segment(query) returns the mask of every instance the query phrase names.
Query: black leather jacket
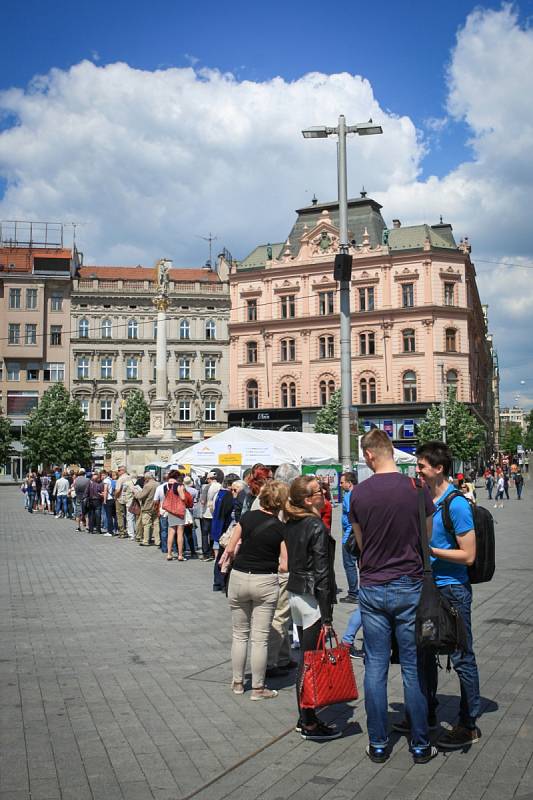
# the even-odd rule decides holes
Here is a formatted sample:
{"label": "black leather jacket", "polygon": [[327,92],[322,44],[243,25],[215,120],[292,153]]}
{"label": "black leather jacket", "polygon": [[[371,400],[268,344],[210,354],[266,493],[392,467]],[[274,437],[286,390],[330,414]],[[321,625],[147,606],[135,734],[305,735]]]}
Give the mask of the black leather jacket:
{"label": "black leather jacket", "polygon": [[289,520],[286,524],[285,540],[287,545],[289,577],[287,590],[296,594],[313,594],[318,602],[323,624],[331,624],[333,607],[336,602],[336,588],[334,568],[335,550],[335,542],[318,516],[312,515],[296,520]]}

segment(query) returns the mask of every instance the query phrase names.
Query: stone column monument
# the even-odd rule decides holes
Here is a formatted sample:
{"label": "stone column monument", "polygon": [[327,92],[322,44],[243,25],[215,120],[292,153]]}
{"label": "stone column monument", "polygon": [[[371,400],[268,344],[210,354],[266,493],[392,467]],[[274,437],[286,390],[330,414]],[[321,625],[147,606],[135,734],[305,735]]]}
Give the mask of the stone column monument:
{"label": "stone column monument", "polygon": [[172,442],[175,438],[171,425],[169,410],[167,366],[167,345],[166,314],[169,304],[168,292],[169,282],[168,274],[171,262],[162,258],[157,265],[157,294],[153,301],[157,310],[156,371],[156,396],[150,406],[150,428],[149,437],[156,437],[163,442]]}

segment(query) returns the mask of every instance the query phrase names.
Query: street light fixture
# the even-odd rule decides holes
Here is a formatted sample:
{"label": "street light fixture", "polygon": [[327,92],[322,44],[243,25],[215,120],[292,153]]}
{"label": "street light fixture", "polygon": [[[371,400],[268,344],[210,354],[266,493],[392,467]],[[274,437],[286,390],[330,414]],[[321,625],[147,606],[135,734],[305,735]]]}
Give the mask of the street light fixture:
{"label": "street light fixture", "polygon": [[335,134],[339,137],[337,155],[339,219],[339,252],[343,258],[339,261],[340,303],[340,351],[341,373],[341,401],[339,449],[339,457],[343,470],[352,470],[350,452],[350,407],[352,403],[351,333],[350,304],[351,259],[349,255],[348,228],[347,218],[348,214],[346,150],[346,136],[350,133],[361,135],[374,135],[383,133],[382,127],[373,123],[371,119],[365,123],[347,126],[344,115],[339,115],[338,127],[315,126],[303,130],[302,134],[306,139],[317,138],[326,138]]}

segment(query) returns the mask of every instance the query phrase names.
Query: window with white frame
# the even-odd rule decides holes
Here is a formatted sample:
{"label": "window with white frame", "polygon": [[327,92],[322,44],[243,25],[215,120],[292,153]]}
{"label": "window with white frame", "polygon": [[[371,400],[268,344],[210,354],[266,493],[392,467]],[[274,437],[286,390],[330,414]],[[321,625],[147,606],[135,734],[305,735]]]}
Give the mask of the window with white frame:
{"label": "window with white frame", "polygon": [[246,344],[246,359],[247,363],[256,363],[258,360],[258,350],[256,341],[248,341]]}
{"label": "window with white frame", "polygon": [[37,324],[31,323],[25,323],[25,345],[37,345]]}
{"label": "window with white frame", "polygon": [[334,290],[329,290],[327,291],[319,292],[319,315],[329,315],[334,313]]}
{"label": "window with white frame", "polygon": [[12,362],[7,362],[7,381],[20,381],[20,364],[17,362],[10,361]]}
{"label": "window with white frame", "polygon": [[32,288],[28,288],[26,291],[26,309],[31,310],[35,310],[37,307],[37,289]]}
{"label": "window with white frame", "polygon": [[21,308],[21,288],[9,288],[9,309],[14,309],[16,310]]}
{"label": "window with white frame", "polygon": [[247,302],[247,321],[257,321],[257,299],[249,299]]}
{"label": "window with white frame", "polygon": [[112,379],[112,357],[103,357],[100,361],[100,379]]}
{"label": "window with white frame", "polygon": [[89,379],[89,358],[85,357],[79,357],[77,361],[77,379]]}
{"label": "window with white frame", "polygon": [[134,319],[128,321],[127,330],[127,339],[138,339],[139,327],[138,321]]}
{"label": "window with white frame", "polygon": [[137,357],[128,357],[126,361],[126,380],[137,380],[139,376],[139,363]]}
{"label": "window with white frame", "polygon": [[20,323],[8,323],[8,344],[12,345],[16,345],[20,344]]}
{"label": "window with white frame", "polygon": [[358,292],[359,294],[359,311],[373,311],[375,308],[375,298],[374,287],[361,287]]}
{"label": "window with white frame", "polygon": [[402,331],[403,353],[411,352],[415,352],[416,347],[415,330],[413,329],[406,329]]}
{"label": "window with white frame", "polygon": [[455,286],[453,282],[444,282],[444,304],[448,306],[455,306]]}
{"label": "window with white frame", "polygon": [[89,338],[89,322],[85,317],[79,321],[78,326],[78,332],[79,338]]}
{"label": "window with white frame", "polygon": [[179,419],[180,422],[187,422],[191,421],[191,403],[190,399],[180,399],[178,407]]}
{"label": "window with white frame", "polygon": [[447,352],[457,352],[457,334],[456,330],[452,328],[448,328],[445,332],[445,347]]}
{"label": "window with white frame", "polygon": [[188,320],[181,320],[179,327],[179,338],[183,340],[183,339],[190,340],[190,324]]}
{"label": "window with white frame", "polygon": [[89,408],[90,402],[88,398],[81,398],[80,400],[79,398],[79,403],[84,419],[87,420],[89,419]]}
{"label": "window with white frame", "polygon": [[257,381],[253,380],[249,380],[246,385],[246,407],[249,409],[257,409],[259,404],[258,401],[259,396],[258,393],[258,386]]}
{"label": "window with white frame", "polygon": [[204,420],[207,422],[212,422],[216,421],[216,401],[212,400],[205,401],[204,410]]}
{"label": "window with white frame", "polygon": [[112,320],[105,318],[107,319],[102,320],[101,325],[101,338],[106,339],[112,339]]}
{"label": "window with white frame", "polygon": [[376,383],[375,378],[371,377],[369,378],[362,378],[359,383],[360,393],[360,403],[363,405],[376,403]]}
{"label": "window with white frame", "polygon": [[281,342],[281,361],[294,361],[296,358],[296,344],[295,339],[290,338],[288,339],[283,339]]}
{"label": "window with white frame", "polygon": [[59,293],[53,293],[50,299],[50,303],[51,311],[61,311],[62,309],[63,296]]}
{"label": "window with white frame", "polygon": [[65,369],[64,363],[58,362],[48,362],[44,364],[43,371],[43,380],[53,382],[60,382],[64,381]]}
{"label": "window with white frame", "polygon": [[447,396],[450,398],[457,398],[458,378],[458,374],[456,370],[452,369],[447,371],[446,376],[446,386]]}
{"label": "window with white frame", "polygon": [[152,329],[152,338],[157,339],[157,336],[158,322],[156,318],[153,322]]}
{"label": "window with white frame", "polygon": [[190,380],[191,376],[191,363],[190,359],[186,357],[179,358],[179,380]]}
{"label": "window with white frame", "polygon": [[54,346],[60,346],[62,343],[62,325],[51,325],[50,332],[50,344]]}
{"label": "window with white frame", "polygon": [[289,295],[284,295],[280,297],[281,313],[281,318],[283,319],[296,318],[296,299],[294,293]]}
{"label": "window with white frame", "polygon": [[416,373],[413,371],[406,371],[403,376],[403,398],[404,402],[417,402],[417,382]]}
{"label": "window with white frame", "polygon": [[402,299],[402,307],[406,308],[414,306],[414,283],[404,283],[401,285]]}
{"label": "window with white frame", "polygon": [[331,335],[319,337],[319,358],[322,359],[330,358],[334,358],[335,354],[334,341],[334,337]]}
{"label": "window with white frame", "polygon": [[376,351],[375,346],[375,333],[371,332],[364,332],[359,335],[360,353],[361,356],[374,355]]}
{"label": "window with white frame", "polygon": [[206,324],[205,331],[205,338],[208,340],[212,340],[216,339],[216,325],[214,320],[208,320]]}
{"label": "window with white frame", "polygon": [[212,358],[206,358],[204,364],[204,372],[205,380],[212,380],[216,379],[216,359]]}
{"label": "window with white frame", "polygon": [[100,402],[100,421],[112,421],[112,413],[113,401],[110,399],[101,399]]}
{"label": "window with white frame", "polygon": [[39,365],[31,363],[27,365],[26,371],[26,375],[27,381],[32,382],[39,380]]}

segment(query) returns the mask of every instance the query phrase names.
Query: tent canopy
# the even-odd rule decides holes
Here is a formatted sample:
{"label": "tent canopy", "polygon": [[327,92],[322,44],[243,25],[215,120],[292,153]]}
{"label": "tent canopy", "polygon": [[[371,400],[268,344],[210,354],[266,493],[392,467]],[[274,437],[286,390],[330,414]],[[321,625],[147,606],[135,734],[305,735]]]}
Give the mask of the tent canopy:
{"label": "tent canopy", "polygon": [[[336,435],[328,434],[279,431],[234,427],[224,431],[173,454],[170,460],[174,463],[189,464],[194,467],[237,466],[249,467],[259,462],[272,466],[290,462],[299,468],[304,464],[338,464],[338,440]],[[394,453],[395,461],[400,464],[416,464],[416,457],[395,449]]]}

